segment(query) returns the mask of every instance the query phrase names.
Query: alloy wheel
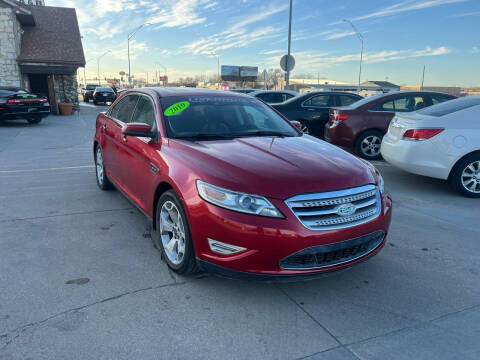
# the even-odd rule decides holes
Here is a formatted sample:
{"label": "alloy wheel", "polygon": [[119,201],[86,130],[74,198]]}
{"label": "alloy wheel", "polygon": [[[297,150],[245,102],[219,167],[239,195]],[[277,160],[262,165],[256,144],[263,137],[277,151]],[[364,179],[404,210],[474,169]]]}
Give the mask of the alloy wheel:
{"label": "alloy wheel", "polygon": [[161,208],[160,217],[160,236],[165,254],[170,262],[175,265],[181,264],[185,255],[185,230],[182,217],[176,205],[171,201],[166,201]]}
{"label": "alloy wheel", "polygon": [[474,161],[466,166],[462,171],[461,180],[463,187],[468,191],[475,194],[480,194],[480,161]]}
{"label": "alloy wheel", "polygon": [[303,134],[309,135],[309,129],[306,125],[302,123],[301,126],[301,128],[300,129]]}
{"label": "alloy wheel", "polygon": [[100,146],[98,146],[96,152],[96,169],[97,179],[100,185],[103,185],[104,177],[104,173],[103,158]]}
{"label": "alloy wheel", "polygon": [[366,137],[365,137],[361,143],[361,151],[366,155],[371,157],[376,156],[378,156],[380,153],[381,144],[382,140],[380,137],[374,135],[370,135]]}

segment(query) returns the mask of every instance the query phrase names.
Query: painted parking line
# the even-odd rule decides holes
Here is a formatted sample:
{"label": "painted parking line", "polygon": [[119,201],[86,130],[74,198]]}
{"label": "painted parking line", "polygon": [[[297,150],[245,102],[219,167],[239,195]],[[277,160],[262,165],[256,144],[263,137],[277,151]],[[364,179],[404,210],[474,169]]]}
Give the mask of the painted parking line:
{"label": "painted parking line", "polygon": [[0,174],[13,173],[31,172],[48,171],[66,170],[71,169],[93,168],[94,168],[94,165],[82,165],[80,166],[59,167],[53,168],[48,168],[30,169],[10,170],[0,170]]}

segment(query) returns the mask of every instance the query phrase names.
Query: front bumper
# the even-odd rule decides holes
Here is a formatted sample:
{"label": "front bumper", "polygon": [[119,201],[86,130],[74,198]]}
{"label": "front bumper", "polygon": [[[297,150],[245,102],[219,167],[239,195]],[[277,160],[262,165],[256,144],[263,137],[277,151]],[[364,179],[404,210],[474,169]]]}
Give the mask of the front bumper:
{"label": "front bumper", "polygon": [[[218,272],[231,277],[250,277],[269,279],[298,277],[307,278],[328,272],[343,269],[369,258],[378,253],[383,246],[388,232],[391,219],[392,200],[388,194],[382,197],[382,208],[379,216],[370,222],[348,228],[332,230],[310,230],[303,226],[282,200],[268,199],[286,216],[282,220],[239,213],[214,206],[201,200],[191,207],[188,216],[196,255],[200,266],[209,271]],[[353,257],[345,262],[335,263],[330,266],[318,267],[307,269],[286,268],[281,265],[281,261],[306,249],[321,246],[329,246],[377,232],[378,230],[384,233],[378,244],[363,256]],[[207,238],[246,248],[247,250],[231,255],[220,255],[211,251],[208,244]]]}

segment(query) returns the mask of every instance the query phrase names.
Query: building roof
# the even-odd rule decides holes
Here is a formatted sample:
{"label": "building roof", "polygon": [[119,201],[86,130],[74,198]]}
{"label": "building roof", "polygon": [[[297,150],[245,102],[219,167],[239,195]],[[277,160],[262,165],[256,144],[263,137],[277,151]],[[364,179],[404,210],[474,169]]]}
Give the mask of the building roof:
{"label": "building roof", "polygon": [[363,83],[360,85],[364,85],[373,84],[379,86],[377,87],[386,88],[399,88],[399,86],[394,84],[387,81],[367,81]]}
{"label": "building roof", "polygon": [[24,26],[21,45],[21,51],[18,61],[22,63],[43,63],[76,66],[85,66],[85,60],[79,28],[75,8],[70,8],[43,6],[22,6],[32,13],[35,20],[35,26]]}

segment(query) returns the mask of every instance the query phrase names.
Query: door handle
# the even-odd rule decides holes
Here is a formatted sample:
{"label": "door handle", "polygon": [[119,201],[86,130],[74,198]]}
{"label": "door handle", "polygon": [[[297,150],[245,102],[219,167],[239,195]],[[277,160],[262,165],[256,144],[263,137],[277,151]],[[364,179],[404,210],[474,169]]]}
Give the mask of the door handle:
{"label": "door handle", "polygon": [[127,136],[123,135],[123,142],[127,142],[128,141]]}

